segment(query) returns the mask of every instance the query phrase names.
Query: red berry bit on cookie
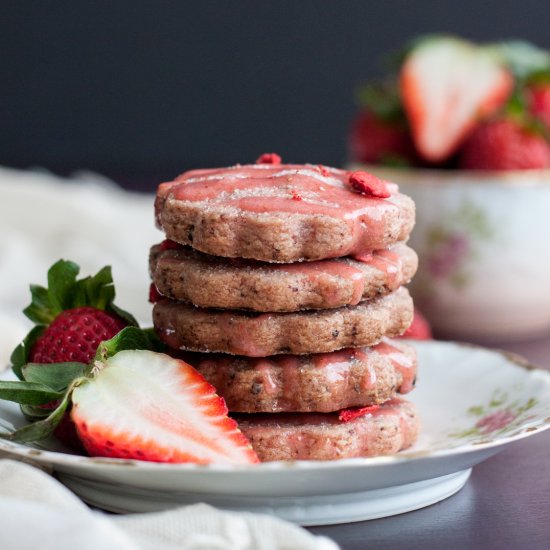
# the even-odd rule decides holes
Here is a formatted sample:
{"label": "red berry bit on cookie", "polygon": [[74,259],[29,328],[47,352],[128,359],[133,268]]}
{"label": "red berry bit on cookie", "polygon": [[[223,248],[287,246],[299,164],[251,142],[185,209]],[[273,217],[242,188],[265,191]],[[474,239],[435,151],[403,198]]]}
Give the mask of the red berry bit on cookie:
{"label": "red berry bit on cookie", "polygon": [[341,422],[349,422],[364,415],[371,414],[377,411],[381,407],[378,405],[372,405],[370,406],[353,408],[341,410],[338,417]]}
{"label": "red berry bit on cookie", "polygon": [[265,153],[258,157],[258,158],[255,163],[258,164],[266,164],[277,165],[281,164],[282,160],[281,156],[275,153]]}
{"label": "red berry bit on cookie", "polygon": [[382,180],[374,175],[363,171],[356,171],[349,174],[348,183],[352,190],[365,195],[378,198],[389,198],[391,195],[386,181]]}

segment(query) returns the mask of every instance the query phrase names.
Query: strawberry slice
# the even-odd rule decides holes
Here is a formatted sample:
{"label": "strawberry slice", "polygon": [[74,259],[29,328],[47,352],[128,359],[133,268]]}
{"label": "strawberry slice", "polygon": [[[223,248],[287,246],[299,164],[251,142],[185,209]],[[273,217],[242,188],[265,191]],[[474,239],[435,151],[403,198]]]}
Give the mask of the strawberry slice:
{"label": "strawberry slice", "polygon": [[245,464],[258,462],[258,457],[234,420],[228,417],[225,402],[196,370],[186,363],[163,354],[140,350],[120,351],[108,359],[94,378],[76,387],[72,396],[73,406],[71,416],[83,445],[91,456],[127,458],[159,462],[190,462],[202,464],[219,463]]}
{"label": "strawberry slice", "polygon": [[435,37],[421,42],[409,52],[401,69],[400,80],[401,97],[410,124],[415,145],[420,154],[428,161],[441,162],[450,157],[475,126],[478,120],[488,117],[503,105],[512,91],[513,79],[509,71],[504,68],[498,55],[489,48],[478,47],[469,42],[450,37]]}

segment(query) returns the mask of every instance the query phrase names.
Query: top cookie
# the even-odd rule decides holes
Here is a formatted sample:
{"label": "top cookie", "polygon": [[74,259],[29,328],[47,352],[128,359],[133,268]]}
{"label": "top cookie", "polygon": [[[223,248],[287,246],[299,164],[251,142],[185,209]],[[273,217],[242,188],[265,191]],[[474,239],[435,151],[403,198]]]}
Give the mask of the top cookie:
{"label": "top cookie", "polygon": [[398,192],[397,184],[387,184],[390,196],[384,199],[354,192],[348,185],[349,173],[343,170],[310,165],[257,164],[217,169],[195,170],[184,173],[173,181],[159,185],[155,207],[157,223],[170,239],[215,256],[247,258],[271,262],[293,262],[365,254],[377,249],[383,249],[396,242],[406,240],[414,224],[414,202]]}

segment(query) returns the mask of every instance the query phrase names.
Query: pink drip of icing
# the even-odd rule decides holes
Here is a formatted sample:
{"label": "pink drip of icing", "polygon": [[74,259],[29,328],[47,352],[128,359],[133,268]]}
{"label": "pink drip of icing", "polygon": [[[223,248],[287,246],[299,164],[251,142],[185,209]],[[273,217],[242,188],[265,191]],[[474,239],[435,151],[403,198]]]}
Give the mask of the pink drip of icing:
{"label": "pink drip of icing", "polygon": [[384,273],[388,286],[394,286],[397,284],[399,275],[402,271],[402,261],[401,257],[390,249],[384,249],[382,250],[377,250],[371,253],[363,254],[357,254],[353,256],[356,260],[364,263]]}
{"label": "pink drip of icing", "polygon": [[401,373],[402,377],[402,383],[400,389],[400,393],[404,394],[412,391],[414,386],[415,374],[415,361],[395,345],[390,344],[386,340],[377,345],[374,349],[377,353],[388,357],[397,371]]}
{"label": "pink drip of icing", "polygon": [[260,359],[254,363],[254,369],[260,373],[263,388],[267,396],[268,395],[274,395],[278,393],[278,386],[273,379],[272,374],[272,363],[268,360]]}
{"label": "pink drip of icing", "polygon": [[327,303],[328,307],[341,304],[344,299],[339,291],[332,284],[322,285],[323,278],[332,277],[336,276],[351,282],[353,286],[353,290],[351,299],[349,303],[354,306],[360,302],[363,294],[365,283],[365,277],[363,272],[359,269],[345,262],[336,260],[318,261],[275,265],[271,266],[271,270],[304,276],[312,283],[322,283],[315,286],[320,288],[324,299]]}

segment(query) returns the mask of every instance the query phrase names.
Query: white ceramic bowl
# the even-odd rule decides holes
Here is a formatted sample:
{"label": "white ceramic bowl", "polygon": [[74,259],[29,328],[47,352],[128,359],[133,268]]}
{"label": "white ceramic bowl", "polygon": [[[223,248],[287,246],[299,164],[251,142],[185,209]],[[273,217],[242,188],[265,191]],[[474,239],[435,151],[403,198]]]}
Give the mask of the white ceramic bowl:
{"label": "white ceramic bowl", "polygon": [[370,166],[366,169],[388,180],[398,183],[402,191],[414,199],[417,209],[417,223],[410,241],[420,258],[419,272],[410,286],[417,304],[440,334],[457,338],[499,341],[526,339],[539,336],[550,329],[550,170],[533,170],[502,172],[424,170],[420,169],[389,169]]}

